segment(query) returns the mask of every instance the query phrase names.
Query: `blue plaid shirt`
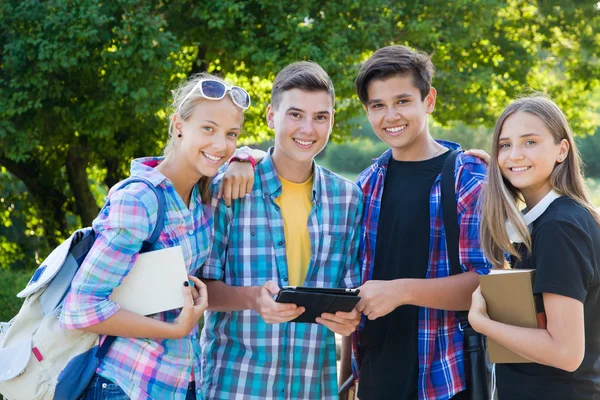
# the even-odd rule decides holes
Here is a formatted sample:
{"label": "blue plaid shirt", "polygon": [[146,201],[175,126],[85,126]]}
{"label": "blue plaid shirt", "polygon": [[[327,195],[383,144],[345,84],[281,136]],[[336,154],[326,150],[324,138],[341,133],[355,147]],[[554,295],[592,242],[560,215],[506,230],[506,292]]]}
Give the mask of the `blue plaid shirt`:
{"label": "blue plaid shirt", "polygon": [[[418,400],[446,400],[465,389],[463,353],[463,334],[458,328],[458,320],[455,312],[428,308],[419,307],[418,350],[419,357]],[[460,153],[456,160],[455,173],[458,218],[460,227],[459,252],[461,266],[464,271],[474,271],[479,274],[487,274],[492,266],[485,257],[479,241],[480,214],[478,210],[478,200],[486,174],[485,164],[478,158]],[[392,153],[389,149],[368,168],[359,175],[356,181],[363,191],[365,202],[359,257],[362,263],[362,280],[367,281],[372,279],[374,264],[377,230],[386,173]],[[426,277],[431,278],[449,277],[450,267],[447,253],[441,203],[441,173],[434,182],[429,199],[430,219],[430,247],[429,262]],[[353,368],[356,375],[362,355],[360,337],[365,321],[364,316],[353,338]],[[451,150],[460,148],[458,144],[445,141],[437,141]]]}
{"label": "blue plaid shirt", "polygon": [[[320,324],[298,323],[268,324],[254,311],[246,310],[234,312],[206,312],[201,340],[202,354],[202,387],[206,397],[212,399],[337,399],[337,377],[334,333]],[[281,193],[282,187],[269,152],[265,159],[256,167],[254,190],[243,199],[235,201],[230,209],[221,201],[213,200],[215,232],[214,245],[208,258],[200,272],[202,278],[220,280],[231,286],[260,286],[270,279],[282,286],[289,284],[283,219],[275,200]],[[360,285],[360,266],[357,259],[362,208],[362,195],[355,184],[315,164],[312,196],[313,205],[308,221],[312,252],[311,261],[304,285],[312,287],[355,287]]]}

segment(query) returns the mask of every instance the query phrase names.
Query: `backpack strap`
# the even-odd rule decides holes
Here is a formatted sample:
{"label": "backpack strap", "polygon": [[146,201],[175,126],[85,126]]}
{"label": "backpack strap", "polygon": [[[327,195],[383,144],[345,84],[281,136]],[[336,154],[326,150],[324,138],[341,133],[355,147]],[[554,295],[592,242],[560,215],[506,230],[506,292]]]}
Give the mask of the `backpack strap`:
{"label": "backpack strap", "polygon": [[147,240],[143,242],[142,248],[140,252],[146,252],[150,250],[156,242],[160,234],[164,227],[165,213],[165,204],[166,202],[164,192],[152,184],[151,182],[144,178],[140,177],[130,177],[121,182],[121,183],[116,190],[119,190],[132,183],[139,182],[145,183],[154,193],[156,195],[158,208],[157,211],[157,222],[153,232]]}
{"label": "backpack strap", "polygon": [[[144,240],[140,253],[147,252],[154,246],[164,227],[165,213],[165,204],[166,202],[164,192],[152,184],[151,182],[144,178],[140,177],[130,177],[125,180],[118,186],[116,190],[119,190],[131,183],[140,182],[144,183],[153,191],[157,198],[157,222],[152,234],[145,242]],[[116,340],[116,336],[106,336],[96,353],[96,358],[100,361],[103,359],[112,344]]]}
{"label": "backpack strap", "polygon": [[104,340],[100,346],[99,345],[98,349],[96,353],[96,357],[99,363],[102,359],[103,359],[106,354],[114,341],[115,341],[117,337],[115,336],[106,336]]}
{"label": "backpack strap", "polygon": [[461,150],[453,150],[446,159],[442,170],[441,183],[441,198],[444,228],[445,233],[448,256],[450,264],[450,275],[456,275],[463,272],[460,266],[459,247],[459,237],[460,231],[458,221],[454,171],[456,159]]}
{"label": "backpack strap", "polygon": [[[458,155],[463,150],[454,150],[447,158],[443,167],[441,181],[441,196],[443,219],[447,250],[450,266],[450,275],[457,275],[463,272],[460,266],[459,245],[459,241],[460,229],[458,221],[457,204],[454,172],[456,159]],[[459,327],[462,331],[468,324],[468,311],[455,311],[459,322]]]}

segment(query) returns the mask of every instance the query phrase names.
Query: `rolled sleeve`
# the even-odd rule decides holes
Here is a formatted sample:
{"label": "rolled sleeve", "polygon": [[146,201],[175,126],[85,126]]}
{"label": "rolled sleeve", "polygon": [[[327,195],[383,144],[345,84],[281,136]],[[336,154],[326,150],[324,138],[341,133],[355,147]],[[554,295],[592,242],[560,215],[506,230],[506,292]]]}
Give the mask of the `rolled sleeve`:
{"label": "rolled sleeve", "polygon": [[[124,191],[118,191],[111,195],[107,203],[93,223],[96,239],[93,245],[74,278],[60,316],[60,322],[63,327],[69,329],[81,329],[101,322],[109,318],[119,310],[119,306],[110,300],[109,296],[116,287],[120,285],[133,266],[144,241],[148,239],[155,221],[151,221],[147,209],[139,198]],[[155,214],[152,219],[157,219]]]}

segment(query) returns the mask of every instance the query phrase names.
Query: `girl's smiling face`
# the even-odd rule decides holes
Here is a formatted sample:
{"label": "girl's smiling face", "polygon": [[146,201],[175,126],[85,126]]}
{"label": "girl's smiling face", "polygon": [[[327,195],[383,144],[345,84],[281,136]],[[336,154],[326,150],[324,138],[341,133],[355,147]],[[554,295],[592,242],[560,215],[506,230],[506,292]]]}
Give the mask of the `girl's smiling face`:
{"label": "girl's smiling face", "polygon": [[187,164],[188,170],[199,179],[203,176],[214,176],[218,171],[219,167],[227,161],[235,151],[238,137],[242,128],[243,116],[241,111],[227,96],[219,101],[209,100],[201,100],[195,106],[193,113],[184,121],[176,114],[175,121],[175,126],[182,136],[179,140],[176,159],[180,162]]}
{"label": "girl's smiling face", "polygon": [[562,162],[567,156],[569,149],[568,141],[564,139],[556,143],[552,134],[547,126],[538,116],[525,112],[517,112],[506,119],[502,127],[498,142],[498,164],[504,178],[513,186],[520,191],[524,198],[528,208],[535,206],[542,198],[552,190],[550,177],[556,164]]}

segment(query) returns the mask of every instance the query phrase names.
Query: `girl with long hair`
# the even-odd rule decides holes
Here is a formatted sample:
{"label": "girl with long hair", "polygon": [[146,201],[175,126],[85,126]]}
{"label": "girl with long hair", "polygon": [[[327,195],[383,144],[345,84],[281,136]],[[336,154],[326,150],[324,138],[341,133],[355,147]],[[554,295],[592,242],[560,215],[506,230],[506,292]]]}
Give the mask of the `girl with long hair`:
{"label": "girl with long hair", "polygon": [[[538,399],[600,399],[600,217],[588,198],[580,166],[581,162],[566,117],[555,103],[541,95],[515,100],[502,114],[496,123],[482,207],[481,242],[486,255],[495,267],[505,267],[506,253],[510,254],[512,268],[536,269],[534,292],[542,295],[548,325],[542,329],[517,327],[491,320],[487,313],[485,301],[479,288],[473,293],[469,320],[474,329],[532,362],[521,364],[496,364],[497,392],[501,400]],[[518,210],[523,202],[526,210]]]}
{"label": "girl with long hair", "polygon": [[201,73],[190,79],[174,92],[173,111],[169,125],[169,138],[164,157],[149,157],[133,160],[131,167],[131,176],[143,178],[164,192],[165,202],[164,226],[153,250],[181,245],[190,281],[182,282],[185,304],[181,310],[172,310],[148,316],[141,316],[122,309],[108,298],[112,290],[120,284],[134,264],[144,242],[150,237],[157,222],[157,198],[152,189],[142,182],[135,182],[109,192],[107,203],[92,224],[97,239],[74,279],[60,318],[61,324],[68,329],[82,329],[90,332],[117,337],[100,364],[82,399],[194,399],[203,397],[197,390],[200,373],[199,363],[198,322],[207,306],[206,287],[195,275],[208,255],[212,233],[212,217],[209,191],[212,178],[218,170],[234,153],[243,122],[243,113],[251,103],[247,91],[235,86],[230,86],[218,77]]}

